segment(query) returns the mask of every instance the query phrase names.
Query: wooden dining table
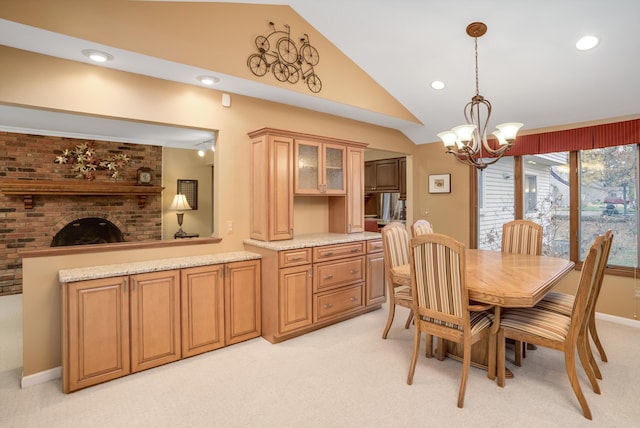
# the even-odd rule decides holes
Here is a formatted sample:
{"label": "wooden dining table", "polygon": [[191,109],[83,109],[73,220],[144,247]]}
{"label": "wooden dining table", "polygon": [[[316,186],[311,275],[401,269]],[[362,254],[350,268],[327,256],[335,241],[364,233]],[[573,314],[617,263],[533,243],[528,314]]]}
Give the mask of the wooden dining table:
{"label": "wooden dining table", "polygon": [[[499,325],[500,312],[502,308],[525,307],[531,307],[536,304],[575,268],[575,262],[555,257],[504,253],[498,251],[474,249],[466,249],[466,286],[471,301],[495,305],[495,321],[493,327],[493,332],[497,332]],[[495,370],[487,367],[487,344],[478,343],[472,347],[472,365],[488,370],[490,379],[495,377]],[[447,348],[447,354],[452,357],[461,356],[461,348],[451,342]],[[411,276],[409,264],[395,268],[396,274]]]}

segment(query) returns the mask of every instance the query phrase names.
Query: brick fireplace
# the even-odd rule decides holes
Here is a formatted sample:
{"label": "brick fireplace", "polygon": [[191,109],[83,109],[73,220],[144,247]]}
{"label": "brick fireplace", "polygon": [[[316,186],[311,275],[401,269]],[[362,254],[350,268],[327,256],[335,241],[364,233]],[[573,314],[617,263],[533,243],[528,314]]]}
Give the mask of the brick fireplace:
{"label": "brick fireplace", "polygon": [[131,161],[120,169],[121,178],[114,182],[105,171],[97,171],[95,180],[77,179],[70,165],[56,163],[56,157],[61,155],[64,149],[70,149],[88,141],[79,139],[0,132],[0,183],[19,180],[31,180],[39,183],[48,180],[82,186],[82,195],[62,194],[65,186],[60,186],[60,195],[54,190],[49,194],[32,196],[31,209],[24,196],[0,194],[0,295],[22,292],[22,262],[19,255],[20,250],[49,248],[55,236],[69,224],[79,224],[81,219],[93,218],[102,219],[118,228],[124,241],[158,240],[162,238],[161,223],[161,193],[145,196],[143,204],[138,195],[115,191],[119,195],[92,189],[134,186],[138,168],[147,167],[153,169],[155,182],[160,184],[162,172],[162,147],[155,146],[99,141],[90,141],[97,154],[125,153]]}

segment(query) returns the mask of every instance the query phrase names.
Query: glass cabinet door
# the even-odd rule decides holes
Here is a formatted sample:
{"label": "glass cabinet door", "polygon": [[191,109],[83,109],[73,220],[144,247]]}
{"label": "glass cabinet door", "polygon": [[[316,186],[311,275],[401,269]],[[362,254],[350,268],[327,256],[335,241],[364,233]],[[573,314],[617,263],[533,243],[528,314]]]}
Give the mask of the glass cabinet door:
{"label": "glass cabinet door", "polygon": [[323,193],[332,194],[345,194],[345,172],[346,150],[344,146],[333,146],[328,144],[324,146],[324,168],[325,178],[324,183],[325,187]]}
{"label": "glass cabinet door", "polygon": [[308,194],[321,193],[321,144],[312,142],[300,142],[296,141],[295,146],[295,168],[296,172],[295,179],[295,193],[302,194]]}

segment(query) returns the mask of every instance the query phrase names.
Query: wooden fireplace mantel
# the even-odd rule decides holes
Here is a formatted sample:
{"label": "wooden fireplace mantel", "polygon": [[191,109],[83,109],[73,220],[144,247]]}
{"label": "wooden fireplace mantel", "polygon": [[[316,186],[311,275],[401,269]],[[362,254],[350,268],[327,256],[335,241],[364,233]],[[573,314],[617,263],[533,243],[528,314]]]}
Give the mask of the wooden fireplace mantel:
{"label": "wooden fireplace mantel", "polygon": [[31,180],[26,180],[8,179],[0,181],[0,193],[7,195],[19,195],[23,196],[25,209],[33,209],[33,195],[51,195],[104,196],[112,195],[131,196],[138,196],[138,204],[140,208],[145,207],[147,196],[161,193],[164,187],[160,186],[146,185],[138,185],[134,182],[109,182],[79,181]]}

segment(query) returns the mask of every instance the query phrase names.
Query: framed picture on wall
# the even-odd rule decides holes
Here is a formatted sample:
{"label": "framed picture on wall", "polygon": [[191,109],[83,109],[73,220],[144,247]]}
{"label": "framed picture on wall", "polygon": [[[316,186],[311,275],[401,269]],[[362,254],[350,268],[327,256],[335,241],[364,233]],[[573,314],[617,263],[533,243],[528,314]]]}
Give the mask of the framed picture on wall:
{"label": "framed picture on wall", "polygon": [[193,210],[197,210],[198,198],[198,180],[177,179],[177,193],[184,194],[189,204]]}
{"label": "framed picture on wall", "polygon": [[450,180],[450,174],[437,174],[435,175],[429,175],[429,193],[451,193]]}

